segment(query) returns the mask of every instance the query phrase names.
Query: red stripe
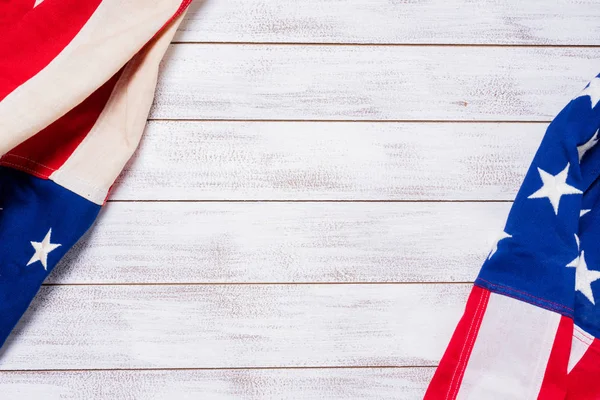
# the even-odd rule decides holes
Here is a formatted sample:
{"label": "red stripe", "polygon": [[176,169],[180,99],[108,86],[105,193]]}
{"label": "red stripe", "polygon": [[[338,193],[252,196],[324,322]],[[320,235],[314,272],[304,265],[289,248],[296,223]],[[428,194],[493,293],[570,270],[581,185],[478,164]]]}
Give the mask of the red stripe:
{"label": "red stripe", "polygon": [[483,319],[490,295],[489,291],[478,286],[474,286],[467,302],[466,308],[463,316],[460,320],[446,351],[443,356],[425,395],[424,400],[452,400],[456,399],[464,374],[469,359]]}
{"label": "red stripe", "polygon": [[13,0],[11,1],[0,1],[0,28],[5,29],[10,25],[17,23],[28,11],[32,10],[36,0]]}
{"label": "red stripe", "polygon": [[119,72],[106,83],[76,107],[59,119],[0,158],[0,164],[18,169],[41,178],[47,179],[54,171],[61,167],[76,149],[92,128],[108,101],[121,72]]}
{"label": "red stripe", "polygon": [[572,319],[562,315],[557,331],[546,369],[539,395],[537,400],[564,400],[567,390],[567,369],[571,347],[574,323]]}
{"label": "red stripe", "polygon": [[181,4],[180,5],[173,15],[168,19],[152,38],[153,39],[161,32],[173,21],[181,15],[187,8],[190,4],[191,4],[192,0],[182,0]]}
{"label": "red stripe", "polygon": [[[44,179],[48,179],[52,173],[61,167],[76,149],[93,127],[97,119],[108,101],[116,83],[121,75],[120,71],[84,101],[65,115],[0,158],[0,164],[18,169]],[[184,0],[169,22],[184,11],[190,1]]]}
{"label": "red stripe", "polygon": [[600,342],[595,338],[586,352],[567,377],[568,392],[564,400],[596,400],[600,399]]}
{"label": "red stripe", "polygon": [[0,30],[0,101],[18,87],[35,75],[52,61],[71,41],[86,23],[97,8],[102,0],[46,0],[23,16],[18,22]]}

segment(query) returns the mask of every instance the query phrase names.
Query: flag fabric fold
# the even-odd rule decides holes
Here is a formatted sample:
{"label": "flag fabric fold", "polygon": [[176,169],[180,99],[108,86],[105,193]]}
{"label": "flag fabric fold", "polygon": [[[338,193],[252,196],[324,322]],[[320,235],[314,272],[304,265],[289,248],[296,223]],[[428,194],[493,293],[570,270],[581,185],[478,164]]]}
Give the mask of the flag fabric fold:
{"label": "flag fabric fold", "polygon": [[477,277],[462,317],[425,395],[425,400],[482,399],[533,399],[550,400],[567,399],[588,400],[600,398],[600,385],[594,377],[600,372],[600,310],[596,305],[600,300],[600,175],[600,146],[598,146],[600,122],[600,75],[591,81],[558,115],[550,124],[513,204],[504,229],[498,236]]}
{"label": "flag fabric fold", "polygon": [[[4,343],[53,267],[94,222],[114,182],[139,142],[152,101],[160,62],[191,0],[19,0],[0,3],[0,196],[0,346]],[[600,77],[596,77],[552,121],[512,206],[504,231],[500,233],[476,280],[463,315],[427,391],[424,399],[515,399],[584,400],[600,398],[600,312],[600,210],[600,136]]]}
{"label": "flag fabric fold", "polygon": [[19,0],[0,3],[0,157],[0,345],[3,344],[48,275],[61,258],[91,226],[105,201],[111,187],[138,144],[151,106],[160,62],[191,0],[160,0],[149,2],[142,0]]}

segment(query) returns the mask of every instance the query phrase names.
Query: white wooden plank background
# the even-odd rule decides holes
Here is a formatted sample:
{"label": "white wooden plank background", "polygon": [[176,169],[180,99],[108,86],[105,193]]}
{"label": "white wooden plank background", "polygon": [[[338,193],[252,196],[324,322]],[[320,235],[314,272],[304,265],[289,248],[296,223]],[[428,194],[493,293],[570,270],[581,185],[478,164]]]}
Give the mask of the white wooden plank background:
{"label": "white wooden plank background", "polygon": [[405,46],[350,46],[179,44],[170,47],[165,58],[163,73],[159,81],[151,118],[166,119],[321,120],[476,120],[548,121],[598,73],[599,48]]}
{"label": "white wooden plank background", "polygon": [[498,233],[503,227],[511,203],[372,203],[290,202],[280,203],[258,202],[222,203],[218,202],[200,203],[129,202],[108,204],[95,227],[80,241],[48,279],[52,284],[105,283],[160,283],[371,282],[461,282],[472,281]]}
{"label": "white wooden plank background", "polygon": [[435,368],[425,367],[421,368],[325,368],[303,369],[240,369],[210,370],[106,371],[12,372],[3,374],[11,383],[2,385],[4,399],[19,399],[74,400],[84,398],[88,400],[123,399],[163,400],[184,399],[246,399],[250,400],[273,399],[305,400],[342,398],[375,400],[388,399],[420,399]]}
{"label": "white wooden plank background", "polygon": [[293,0],[240,0],[212,1],[194,1],[175,40],[186,42],[219,42],[352,43],[523,44],[600,45],[600,29],[596,18],[600,11],[600,5],[597,1],[565,0],[546,1],[542,0],[480,0],[476,1],[464,0],[393,1],[387,0],[306,0],[301,2]]}
{"label": "white wooden plank background", "polygon": [[518,0],[428,0],[406,1],[370,0],[207,0],[194,2],[163,63],[155,102],[141,147],[117,183],[99,222],[55,270],[0,353],[0,398],[9,400],[68,399],[392,399],[420,400],[461,313],[472,281],[506,215],[524,174],[550,119],[595,75],[600,52],[600,3],[593,0],[522,1]]}
{"label": "white wooden plank background", "polygon": [[328,284],[242,285],[183,285],[45,286],[3,349],[0,370],[152,368],[215,368],[371,366],[434,366],[442,353],[447,340],[463,310],[471,284]]}
{"label": "white wooden plank background", "polygon": [[547,127],[547,123],[443,123],[261,122],[151,121],[148,126],[141,147],[113,190],[112,200],[405,200],[512,200]]}

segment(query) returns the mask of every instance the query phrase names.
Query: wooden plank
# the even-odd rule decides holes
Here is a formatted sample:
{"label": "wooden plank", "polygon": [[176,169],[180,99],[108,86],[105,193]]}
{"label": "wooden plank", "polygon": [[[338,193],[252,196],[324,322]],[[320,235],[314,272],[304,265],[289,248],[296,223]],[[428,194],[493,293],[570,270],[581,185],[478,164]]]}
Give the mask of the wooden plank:
{"label": "wooden plank", "polygon": [[547,124],[503,123],[377,123],[229,122],[154,121],[149,124],[140,149],[119,179],[111,195],[112,200],[437,200],[509,200],[513,199],[545,131]]}
{"label": "wooden plank", "polygon": [[419,44],[427,43],[450,44],[529,44],[600,45],[600,31],[597,21],[600,16],[600,4],[594,1],[562,0],[549,2],[509,0],[486,0],[474,2],[467,0],[392,1],[386,0],[352,0],[336,1],[308,0],[301,2],[290,0],[231,0],[225,1],[208,0],[193,2],[175,40],[186,42],[262,42],[337,43],[402,43]]}
{"label": "wooden plank", "polygon": [[400,394],[402,400],[421,400],[435,368],[421,368],[390,368],[278,369],[131,371],[16,372],[0,372],[0,391],[5,400],[21,399],[34,400],[60,399],[69,400],[144,399],[162,400],[183,399],[219,399],[223,400],[256,399],[324,399],[373,400],[398,399]]}
{"label": "wooden plank", "polygon": [[232,45],[174,44],[167,52],[150,118],[167,119],[379,120],[526,120],[548,121],[597,74],[597,61],[600,57],[600,48],[472,47],[432,46],[330,46],[284,45]]}
{"label": "wooden plank", "polygon": [[146,286],[46,286],[42,288],[32,305],[3,348],[0,359],[0,370],[153,368],[331,367],[340,366],[435,366],[438,361],[463,310],[471,284],[403,284],[332,284],[326,285],[206,285]]}
{"label": "wooden plank", "polygon": [[78,243],[49,277],[50,283],[168,283],[361,282],[404,282],[473,281],[495,238],[504,225],[511,203],[169,203],[136,203],[110,203],[100,217],[95,228]]}

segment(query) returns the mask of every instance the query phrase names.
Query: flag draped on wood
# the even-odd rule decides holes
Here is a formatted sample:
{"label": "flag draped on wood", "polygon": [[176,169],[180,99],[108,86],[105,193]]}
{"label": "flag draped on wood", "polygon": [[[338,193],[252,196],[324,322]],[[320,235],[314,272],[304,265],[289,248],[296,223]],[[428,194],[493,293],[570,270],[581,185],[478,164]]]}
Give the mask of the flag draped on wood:
{"label": "flag draped on wood", "polygon": [[60,259],[92,224],[105,200],[111,186],[137,146],[152,102],[159,64],[190,0],[17,0],[0,3],[0,174],[0,346],[4,342],[49,273]]}
{"label": "flag draped on wood", "polygon": [[600,398],[600,341],[600,278],[600,149],[599,143],[600,113],[600,75],[591,81],[560,113],[551,123],[513,204],[504,231],[500,233],[475,282],[464,312],[425,396],[425,400],[488,399],[592,400]]}

